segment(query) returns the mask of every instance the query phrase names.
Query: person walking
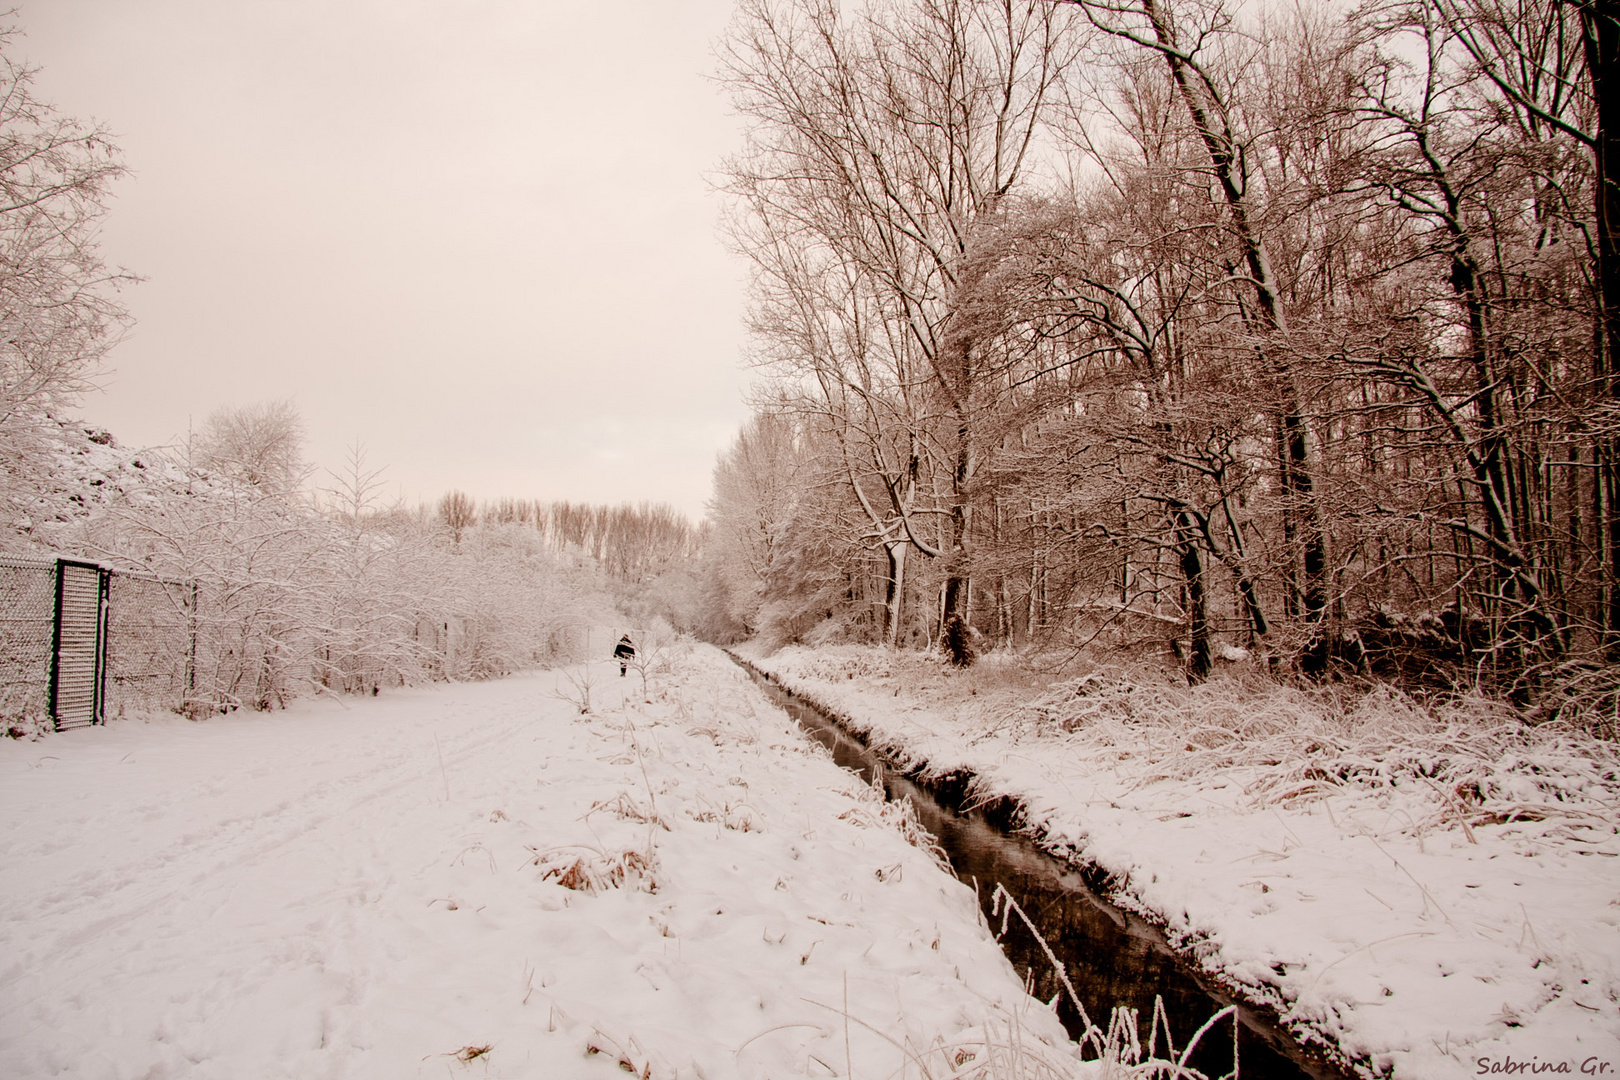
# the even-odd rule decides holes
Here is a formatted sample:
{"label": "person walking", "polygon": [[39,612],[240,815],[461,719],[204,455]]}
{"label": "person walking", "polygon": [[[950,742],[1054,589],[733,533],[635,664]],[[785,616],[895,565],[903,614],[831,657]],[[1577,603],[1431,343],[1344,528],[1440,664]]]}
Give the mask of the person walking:
{"label": "person walking", "polygon": [[614,655],[620,662],[621,678],[627,674],[628,663],[636,657],[636,649],[630,637],[627,633],[619,641],[614,651]]}

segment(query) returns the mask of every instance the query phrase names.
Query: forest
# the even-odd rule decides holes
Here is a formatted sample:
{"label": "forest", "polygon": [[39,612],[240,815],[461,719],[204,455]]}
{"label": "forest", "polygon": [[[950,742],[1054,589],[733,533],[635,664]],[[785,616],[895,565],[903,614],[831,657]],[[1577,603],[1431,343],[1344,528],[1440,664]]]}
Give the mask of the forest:
{"label": "forest", "polygon": [[753,361],[763,377],[752,419],[717,466],[710,520],[710,634],[812,643],[845,640],[942,647],[958,666],[997,646],[1100,646],[1159,652],[1197,682],[1221,659],[1252,656],[1282,672],[1367,674],[1441,685],[1481,685],[1524,703],[1609,698],[1620,628],[1616,338],[1620,300],[1615,153],[1614,16],[1605,4],[1543,0],[1403,0],[1339,8],[1175,0],[1044,3],[907,0],[848,11],[835,2],[746,0],[721,51],[722,78],[748,128],[746,147],[725,164],[731,242],[752,264]]}

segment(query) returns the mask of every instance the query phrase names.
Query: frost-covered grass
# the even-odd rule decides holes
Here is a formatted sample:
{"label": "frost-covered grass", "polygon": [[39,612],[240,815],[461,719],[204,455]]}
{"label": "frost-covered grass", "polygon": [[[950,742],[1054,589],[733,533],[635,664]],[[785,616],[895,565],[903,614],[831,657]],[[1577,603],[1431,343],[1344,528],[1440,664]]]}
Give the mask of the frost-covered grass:
{"label": "frost-covered grass", "polygon": [[1013,741],[1057,739],[1072,759],[1143,783],[1164,780],[1225,783],[1240,777],[1252,806],[1295,805],[1347,789],[1371,794],[1401,787],[1431,803],[1425,812],[1400,824],[1413,834],[1523,822],[1542,823],[1538,832],[1565,835],[1596,825],[1610,831],[1620,820],[1620,747],[1567,722],[1526,723],[1514,709],[1482,695],[1439,695],[1423,701],[1388,685],[1300,688],[1251,674],[1232,674],[1192,687],[1152,669],[1096,665],[1081,675],[1052,676],[1014,654],[994,654],[970,672],[959,674],[930,655],[879,650],[844,649],[820,655],[790,654],[792,677],[832,685],[859,677],[862,688],[903,696],[912,707],[946,710],[978,740],[1002,735]]}
{"label": "frost-covered grass", "polygon": [[932,775],[969,771],[981,797],[1011,796],[1023,804],[1029,828],[1052,850],[1105,869],[1123,901],[1160,922],[1189,955],[1256,998],[1273,1002],[1304,1037],[1330,1040],[1365,1066],[1413,1077],[1475,1074],[1481,1061],[1581,1059],[1599,1050],[1620,1069],[1620,763],[1614,746],[1565,723],[1529,725],[1504,706],[1474,696],[1420,700],[1391,689],[1298,688],[1232,672],[1190,688],[1147,668],[1087,667],[1054,675],[1017,656],[995,655],[963,674],[918,654],[843,647],[787,650],[757,660],[800,693],[828,707],[913,771]]}

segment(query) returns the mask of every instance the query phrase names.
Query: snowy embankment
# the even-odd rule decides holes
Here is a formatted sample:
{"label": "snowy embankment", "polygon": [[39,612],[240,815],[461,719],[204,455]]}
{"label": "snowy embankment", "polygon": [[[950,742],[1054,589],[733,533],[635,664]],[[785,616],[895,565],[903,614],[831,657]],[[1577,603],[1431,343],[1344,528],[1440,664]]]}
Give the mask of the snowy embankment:
{"label": "snowy embankment", "polygon": [[871,1076],[905,1074],[968,1077],[1017,1042],[1025,1076],[1045,1057],[1065,1075],[1084,1074],[1051,1013],[1030,999],[980,920],[974,895],[893,828],[896,812],[804,738],[719,652],[702,646],[677,656],[643,696],[639,678],[593,664],[590,716],[558,696],[579,693],[580,670],[400,692],[377,699],[301,701],[282,714],[239,713],[205,722],[128,720],[0,749],[0,1076],[21,1077],[617,1077]]}
{"label": "snowy embankment", "polygon": [[826,708],[916,775],[973,774],[977,797],[1010,796],[1025,807],[1027,827],[1049,850],[1107,871],[1121,901],[1160,923],[1185,954],[1277,1009],[1302,1037],[1325,1036],[1364,1067],[1415,1078],[1552,1071],[1620,1075],[1620,766],[1613,745],[1551,729],[1529,729],[1478,704],[1433,711],[1392,693],[1336,706],[1331,695],[1231,683],[1198,690],[1141,684],[1104,674],[1048,685],[993,658],[962,675],[927,657],[860,647],[743,653],[801,696]]}

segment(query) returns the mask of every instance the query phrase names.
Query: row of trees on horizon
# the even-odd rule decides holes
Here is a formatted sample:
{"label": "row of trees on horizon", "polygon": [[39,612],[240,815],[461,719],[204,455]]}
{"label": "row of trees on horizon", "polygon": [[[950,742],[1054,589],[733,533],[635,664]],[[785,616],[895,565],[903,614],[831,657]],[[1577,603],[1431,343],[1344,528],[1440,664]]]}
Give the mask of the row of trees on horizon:
{"label": "row of trees on horizon", "polygon": [[480,522],[528,527],[543,535],[556,552],[577,551],[588,555],[615,579],[637,584],[648,582],[700,555],[702,527],[668,504],[647,502],[612,505],[556,500],[549,501],[506,498],[487,501],[481,506],[464,492],[451,491],[438,502],[438,517],[456,535]]}
{"label": "row of trees on horizon", "polygon": [[711,521],[719,604],[734,633],[941,643],[960,664],[981,644],[1106,642],[1173,651],[1195,679],[1226,649],[1257,649],[1306,667],[1376,663],[1379,645],[1423,653],[1522,692],[1570,664],[1620,655],[1619,386],[1620,204],[1614,11],[1596,0],[1373,0],[1352,8],[1238,6],[1225,0],[876,0],[853,9],[830,0],[745,0],[721,50],[722,76],[748,126],[747,148],[727,164],[733,241],[752,262],[755,358],[768,383],[750,423],[718,466]]}

